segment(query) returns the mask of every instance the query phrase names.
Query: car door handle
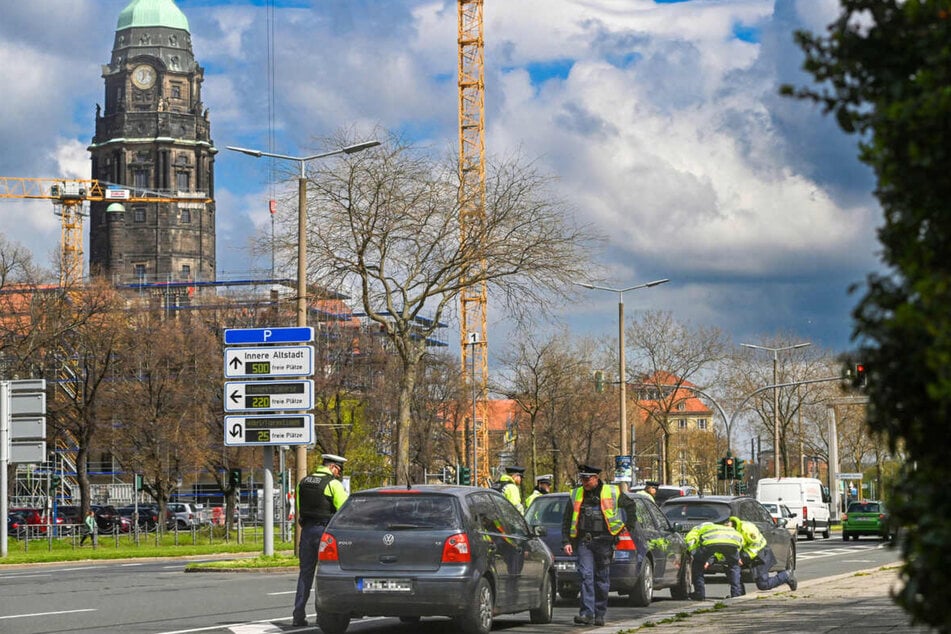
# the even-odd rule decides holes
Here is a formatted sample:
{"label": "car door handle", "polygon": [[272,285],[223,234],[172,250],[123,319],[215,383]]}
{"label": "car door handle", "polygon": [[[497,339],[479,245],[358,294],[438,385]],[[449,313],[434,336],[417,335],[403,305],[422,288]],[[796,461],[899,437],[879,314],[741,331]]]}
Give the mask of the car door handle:
{"label": "car door handle", "polygon": [[398,558],[396,555],[381,555],[379,558],[380,563],[389,564],[397,562]]}

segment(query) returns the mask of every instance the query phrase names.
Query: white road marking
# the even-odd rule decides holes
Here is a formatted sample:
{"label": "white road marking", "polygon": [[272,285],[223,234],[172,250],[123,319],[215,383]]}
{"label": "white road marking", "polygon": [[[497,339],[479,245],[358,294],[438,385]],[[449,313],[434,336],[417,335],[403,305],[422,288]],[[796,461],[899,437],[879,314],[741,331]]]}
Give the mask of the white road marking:
{"label": "white road marking", "polygon": [[14,615],[0,616],[0,619],[9,619],[33,617],[39,617],[63,614],[69,614],[76,613],[98,611],[95,609],[78,609],[72,610],[55,611],[39,613],[20,614]]}

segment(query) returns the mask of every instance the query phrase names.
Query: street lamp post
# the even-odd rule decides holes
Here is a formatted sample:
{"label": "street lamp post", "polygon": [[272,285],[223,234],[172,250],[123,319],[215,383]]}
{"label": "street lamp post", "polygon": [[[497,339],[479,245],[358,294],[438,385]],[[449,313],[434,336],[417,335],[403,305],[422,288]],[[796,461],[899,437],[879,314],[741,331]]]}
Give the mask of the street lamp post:
{"label": "street lamp post", "polygon": [[779,441],[780,437],[778,423],[778,390],[779,390],[777,373],[778,361],[778,352],[802,348],[811,345],[810,341],[793,345],[778,347],[770,347],[744,343],[739,344],[743,347],[773,352],[773,412],[774,434],[773,453],[774,451],[774,477],[778,478],[781,477],[779,465]]}
{"label": "street lamp post", "polygon": [[[374,140],[351,145],[337,150],[306,156],[292,156],[239,147],[227,146],[228,149],[258,158],[265,157],[298,162],[300,170],[298,184],[297,295],[297,326],[302,327],[307,325],[306,251],[307,247],[306,232],[306,163],[313,160],[341,154],[351,154],[380,145],[379,141]],[[307,451],[305,445],[297,445],[295,449],[295,483],[307,476]],[[295,522],[295,551],[300,538],[299,523]],[[265,460],[268,454],[265,447]]]}
{"label": "street lamp post", "polygon": [[[626,381],[625,339],[624,330],[624,309],[623,294],[629,291],[656,286],[670,281],[666,278],[619,289],[601,286],[589,283],[575,282],[576,285],[595,290],[602,290],[617,293],[618,297],[618,329],[619,351],[619,367],[618,371],[619,381],[619,450],[622,456],[627,447]],[[636,464],[636,430],[632,428],[631,437],[631,471],[632,485],[636,480],[637,469]],[[621,482],[622,491],[627,489],[627,484]]]}

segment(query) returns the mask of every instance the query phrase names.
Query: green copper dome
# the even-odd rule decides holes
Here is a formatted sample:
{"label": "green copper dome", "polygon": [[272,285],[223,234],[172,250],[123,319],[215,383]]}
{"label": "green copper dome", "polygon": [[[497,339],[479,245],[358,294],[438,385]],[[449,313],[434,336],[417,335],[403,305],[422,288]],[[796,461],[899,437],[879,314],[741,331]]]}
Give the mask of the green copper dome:
{"label": "green copper dome", "polygon": [[116,31],[137,27],[165,27],[189,31],[188,21],[185,16],[172,0],[133,0],[119,15]]}

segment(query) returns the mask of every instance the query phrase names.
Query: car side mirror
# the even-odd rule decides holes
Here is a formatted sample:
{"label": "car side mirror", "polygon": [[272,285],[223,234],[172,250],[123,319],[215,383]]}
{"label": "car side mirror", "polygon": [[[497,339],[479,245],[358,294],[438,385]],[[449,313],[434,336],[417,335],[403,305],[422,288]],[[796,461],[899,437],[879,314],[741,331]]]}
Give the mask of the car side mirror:
{"label": "car side mirror", "polygon": [[542,537],[547,536],[548,530],[546,526],[542,525],[531,525],[532,534],[538,537]]}
{"label": "car side mirror", "polygon": [[673,522],[672,525],[673,530],[678,533],[684,533],[688,532],[686,528],[683,523],[679,522]]}
{"label": "car side mirror", "polygon": [[787,518],[780,518],[777,520],[777,524],[781,527],[786,527],[788,522]]}
{"label": "car side mirror", "polygon": [[796,517],[797,515],[797,513],[790,512],[790,517]]}

